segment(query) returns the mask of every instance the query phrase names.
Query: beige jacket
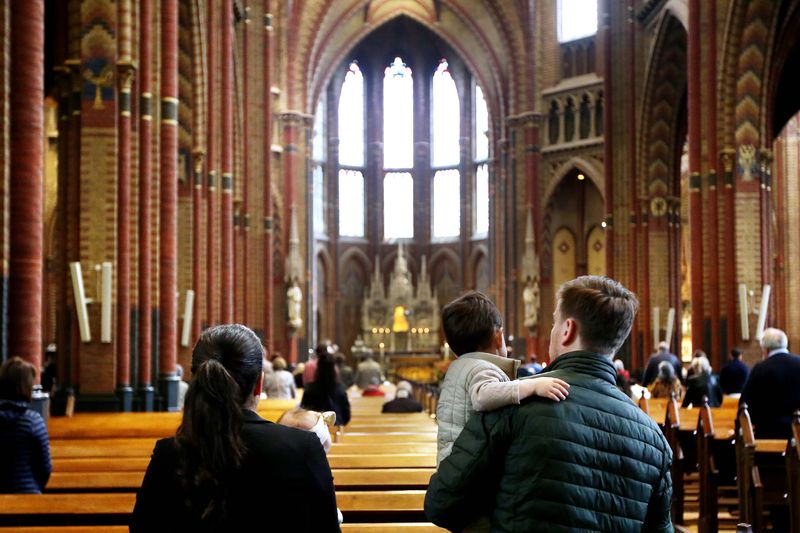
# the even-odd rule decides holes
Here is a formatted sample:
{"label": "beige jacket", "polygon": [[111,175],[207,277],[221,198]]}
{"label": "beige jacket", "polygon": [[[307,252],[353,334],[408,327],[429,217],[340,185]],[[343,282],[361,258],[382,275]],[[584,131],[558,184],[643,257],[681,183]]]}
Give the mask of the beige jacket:
{"label": "beige jacket", "polygon": [[472,414],[477,411],[489,411],[508,405],[520,403],[519,394],[519,382],[514,380],[520,361],[482,352],[473,352],[461,356],[451,363],[443,380],[437,410],[438,435],[437,440],[437,465],[450,454],[454,442],[461,432]]}

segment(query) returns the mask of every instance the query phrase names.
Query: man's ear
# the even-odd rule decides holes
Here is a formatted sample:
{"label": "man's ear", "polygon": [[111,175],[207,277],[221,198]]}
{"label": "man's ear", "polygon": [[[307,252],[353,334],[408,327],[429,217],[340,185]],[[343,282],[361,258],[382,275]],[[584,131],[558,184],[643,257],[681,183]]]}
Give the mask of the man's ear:
{"label": "man's ear", "polygon": [[561,342],[561,346],[569,346],[573,344],[577,341],[578,337],[578,325],[576,321],[572,318],[568,318],[565,320]]}

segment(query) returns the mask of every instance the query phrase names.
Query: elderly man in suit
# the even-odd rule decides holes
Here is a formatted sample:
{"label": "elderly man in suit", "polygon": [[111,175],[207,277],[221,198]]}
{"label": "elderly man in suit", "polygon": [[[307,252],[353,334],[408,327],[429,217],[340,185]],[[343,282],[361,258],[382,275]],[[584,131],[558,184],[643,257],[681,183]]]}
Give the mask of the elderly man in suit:
{"label": "elderly man in suit", "polygon": [[800,357],[788,351],[788,339],[784,331],[774,328],[769,328],[764,331],[761,342],[764,359],[754,366],[743,389],[740,401],[747,404],[757,438],[789,438],[791,431],[791,417],[793,412],[800,408]]}

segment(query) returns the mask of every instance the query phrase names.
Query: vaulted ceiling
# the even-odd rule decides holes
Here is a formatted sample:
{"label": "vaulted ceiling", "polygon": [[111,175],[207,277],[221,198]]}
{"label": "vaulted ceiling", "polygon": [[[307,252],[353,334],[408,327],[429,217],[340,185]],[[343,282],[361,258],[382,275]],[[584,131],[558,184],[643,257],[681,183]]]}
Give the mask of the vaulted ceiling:
{"label": "vaulted ceiling", "polygon": [[318,97],[335,70],[342,64],[348,54],[363,38],[382,25],[397,17],[405,16],[417,21],[438,35],[461,55],[481,84],[493,115],[501,117],[533,109],[533,76],[532,1],[492,0],[294,0],[286,4],[287,42],[286,82],[292,88],[287,105],[291,108],[311,112]]}

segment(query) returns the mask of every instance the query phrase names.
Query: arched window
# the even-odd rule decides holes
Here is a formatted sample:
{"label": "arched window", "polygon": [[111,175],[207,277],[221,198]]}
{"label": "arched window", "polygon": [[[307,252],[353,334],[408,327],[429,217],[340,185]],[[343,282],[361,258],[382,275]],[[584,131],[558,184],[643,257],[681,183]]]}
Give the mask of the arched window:
{"label": "arched window", "polygon": [[313,226],[315,234],[323,234],[326,232],[325,221],[325,193],[323,165],[325,160],[324,111],[323,99],[321,99],[317,106],[314,120],[312,144],[313,200]]}
{"label": "arched window", "polygon": [[343,84],[339,102],[338,116],[339,158],[339,231],[341,236],[358,237],[365,237],[364,196],[364,89],[363,76],[359,68],[358,63],[354,61],[350,65]]}
{"label": "arched window", "polygon": [[413,219],[414,208],[413,179],[411,172],[414,166],[413,155],[414,140],[413,135],[413,82],[411,69],[403,63],[401,58],[397,57],[385,70],[383,84],[384,152],[384,239],[413,238],[414,234]]}
{"label": "arched window", "polygon": [[460,161],[460,108],[459,99],[455,83],[448,69],[448,63],[443,58],[434,74],[432,88],[433,142],[433,154],[432,161],[434,169],[433,200],[433,238],[459,237],[460,233],[460,212],[461,202],[459,165]]}
{"label": "arched window", "polygon": [[488,169],[489,147],[489,118],[487,105],[481,87],[475,84],[475,123],[476,127],[475,136],[475,170],[474,233],[479,236],[484,236],[488,234],[489,226],[489,174]]}
{"label": "arched window", "polygon": [[597,33],[597,0],[558,0],[557,15],[558,41],[562,43],[567,42],[594,35]]}

